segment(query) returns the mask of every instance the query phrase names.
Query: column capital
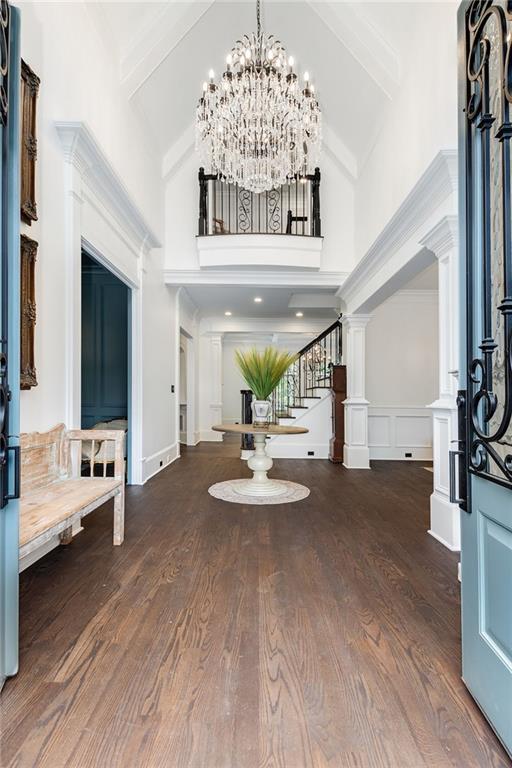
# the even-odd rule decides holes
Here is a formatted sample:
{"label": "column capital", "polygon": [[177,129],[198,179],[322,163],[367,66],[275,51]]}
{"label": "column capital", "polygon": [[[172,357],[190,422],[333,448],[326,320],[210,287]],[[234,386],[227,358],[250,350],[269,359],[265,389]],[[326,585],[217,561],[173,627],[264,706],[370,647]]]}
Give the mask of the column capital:
{"label": "column capital", "polygon": [[458,246],[458,217],[455,215],[446,215],[428,232],[420,242],[423,246],[429,250],[439,259],[443,258],[448,252],[455,250]]}
{"label": "column capital", "polygon": [[365,328],[372,316],[369,314],[347,314],[341,316],[340,320],[342,324],[346,329],[359,328]]}

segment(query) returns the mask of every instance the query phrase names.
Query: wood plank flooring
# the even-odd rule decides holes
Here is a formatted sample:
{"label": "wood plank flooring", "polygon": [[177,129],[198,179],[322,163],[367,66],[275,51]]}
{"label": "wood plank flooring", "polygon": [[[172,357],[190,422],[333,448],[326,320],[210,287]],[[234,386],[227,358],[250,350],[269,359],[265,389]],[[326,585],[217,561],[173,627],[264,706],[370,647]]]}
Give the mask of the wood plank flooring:
{"label": "wood plank flooring", "polygon": [[418,464],[375,462],[373,471],[348,471],[324,461],[276,461],[272,474],[308,484],[311,497],[293,505],[252,507],[230,504],[210,498],[206,489],[214,482],[248,474],[232,443],[199,445],[142,487],[128,488],[126,538],[122,548],[111,547],[111,506],[96,511],[85,520],[86,529],[70,546],[53,551],[21,576],[21,667],[19,675],[6,683],[1,702],[1,767],[7,768],[410,768],[486,768],[511,764],[460,679],[460,655],[458,559],[426,534],[432,475]]}

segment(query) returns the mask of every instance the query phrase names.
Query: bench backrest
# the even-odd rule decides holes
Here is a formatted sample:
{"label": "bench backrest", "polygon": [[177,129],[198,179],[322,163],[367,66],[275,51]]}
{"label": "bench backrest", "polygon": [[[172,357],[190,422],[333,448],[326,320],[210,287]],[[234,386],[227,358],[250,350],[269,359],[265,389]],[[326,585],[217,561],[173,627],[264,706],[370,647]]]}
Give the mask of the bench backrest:
{"label": "bench backrest", "polygon": [[60,424],[46,432],[25,433],[20,435],[21,453],[21,491],[22,495],[37,489],[45,487],[66,476],[67,460],[65,454],[65,428],[64,424]]}

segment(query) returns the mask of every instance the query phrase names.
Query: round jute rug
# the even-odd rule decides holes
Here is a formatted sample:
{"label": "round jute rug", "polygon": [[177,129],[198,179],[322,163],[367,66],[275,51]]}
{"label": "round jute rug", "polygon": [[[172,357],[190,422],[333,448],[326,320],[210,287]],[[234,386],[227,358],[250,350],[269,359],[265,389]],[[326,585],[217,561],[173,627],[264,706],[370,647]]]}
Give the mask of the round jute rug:
{"label": "round jute rug", "polygon": [[270,505],[290,503],[299,501],[309,496],[310,490],[305,486],[285,480],[274,481],[286,487],[285,491],[281,494],[272,496],[253,496],[242,494],[237,491],[237,486],[244,485],[247,483],[247,479],[238,479],[218,483],[211,486],[208,490],[209,494],[218,499],[229,502],[250,505]]}

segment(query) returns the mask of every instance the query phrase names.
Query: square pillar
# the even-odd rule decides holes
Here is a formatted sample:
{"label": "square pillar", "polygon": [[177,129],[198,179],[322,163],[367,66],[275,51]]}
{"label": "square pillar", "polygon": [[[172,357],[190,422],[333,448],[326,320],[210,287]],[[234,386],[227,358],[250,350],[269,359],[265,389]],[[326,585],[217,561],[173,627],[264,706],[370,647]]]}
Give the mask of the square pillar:
{"label": "square pillar", "polygon": [[366,327],[370,319],[370,315],[346,315],[341,318],[345,335],[344,361],[347,367],[347,398],[344,402],[345,412],[345,425],[344,466],[350,469],[369,469],[368,422],[368,402],[365,396],[365,341]]}
{"label": "square pillar", "polygon": [[449,451],[456,448],[458,433],[456,397],[458,388],[459,348],[460,323],[459,318],[459,283],[458,276],[459,260],[456,216],[445,216],[425,237],[421,244],[434,253],[438,260],[439,302],[438,319],[439,347],[439,398],[430,405],[433,417],[434,488],[430,501],[430,534],[452,551],[460,551],[460,508],[449,501]]}
{"label": "square pillar", "polygon": [[219,333],[206,333],[201,336],[200,343],[200,375],[199,384],[200,406],[200,440],[205,441],[222,441],[223,437],[221,433],[213,431],[211,427],[222,422],[222,341],[223,335]]}

